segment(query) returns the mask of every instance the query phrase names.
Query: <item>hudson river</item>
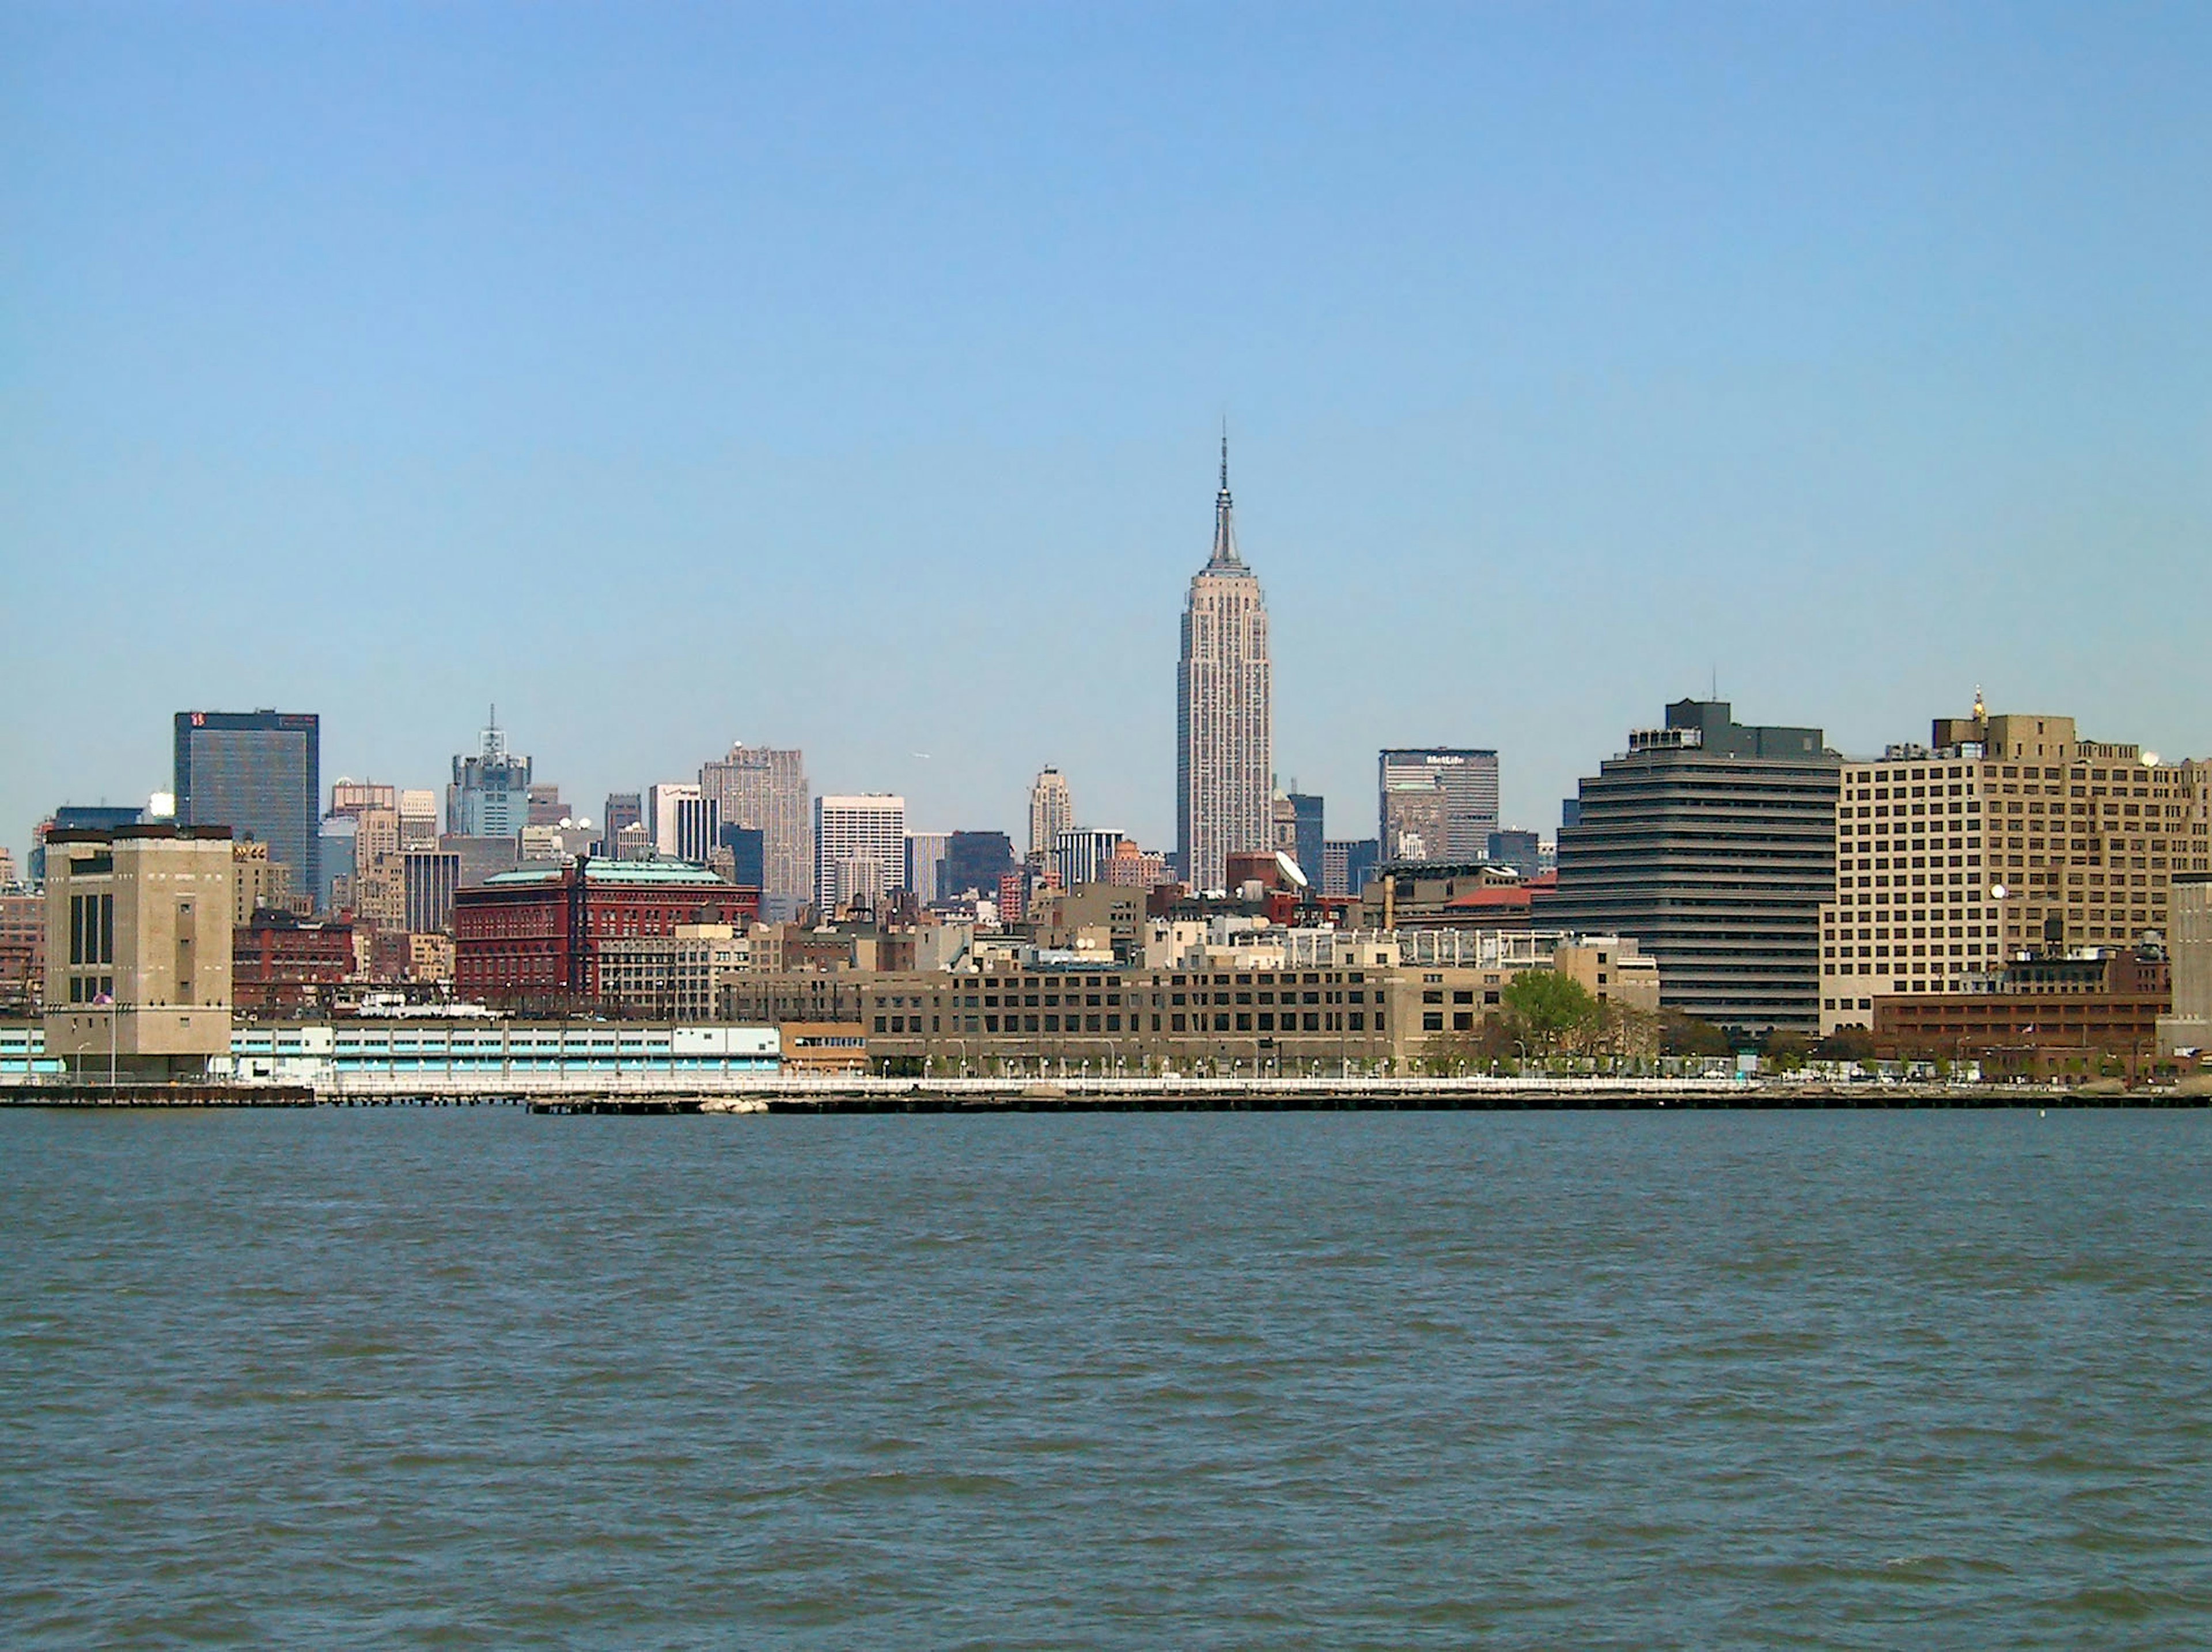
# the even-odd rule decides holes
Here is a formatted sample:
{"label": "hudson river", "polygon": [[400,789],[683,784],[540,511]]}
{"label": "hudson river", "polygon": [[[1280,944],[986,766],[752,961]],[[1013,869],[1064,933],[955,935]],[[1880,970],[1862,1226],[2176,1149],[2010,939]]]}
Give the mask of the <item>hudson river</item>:
{"label": "hudson river", "polygon": [[0,1115],[0,1643],[9,1646],[1519,1647],[2172,1648],[2212,1645],[2212,1136],[2207,1114],[1426,1114],[562,1119],[502,1110]]}

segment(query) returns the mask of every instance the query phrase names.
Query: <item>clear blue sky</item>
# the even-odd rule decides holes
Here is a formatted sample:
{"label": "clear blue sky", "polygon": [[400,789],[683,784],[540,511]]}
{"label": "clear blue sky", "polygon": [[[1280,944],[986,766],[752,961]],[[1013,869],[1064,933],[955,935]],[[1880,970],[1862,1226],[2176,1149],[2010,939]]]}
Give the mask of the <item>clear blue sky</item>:
{"label": "clear blue sky", "polygon": [[805,746],[817,790],[904,790],[918,826],[1019,828],[1028,779],[1046,761],[1068,770],[1084,821],[1171,841],[1174,656],[1184,584],[1208,550],[1217,420],[1230,417],[1242,541],[1273,614],[1279,768],[1329,797],[1332,835],[1371,832],[1374,748],[1445,741],[1498,747],[1509,818],[1550,830],[1576,778],[1713,674],[1747,720],[1819,723],[1847,750],[1917,737],[1983,683],[1996,708],[2075,712],[2094,736],[2212,756],[2212,660],[2203,619],[2212,495],[2212,6],[1880,5],[1298,7],[59,5],[0,7],[0,839],[21,847],[46,810],[163,787],[176,708],[319,709],[325,772],[435,786],[495,699],[515,744],[592,816],[605,791],[686,775],[735,738]]}

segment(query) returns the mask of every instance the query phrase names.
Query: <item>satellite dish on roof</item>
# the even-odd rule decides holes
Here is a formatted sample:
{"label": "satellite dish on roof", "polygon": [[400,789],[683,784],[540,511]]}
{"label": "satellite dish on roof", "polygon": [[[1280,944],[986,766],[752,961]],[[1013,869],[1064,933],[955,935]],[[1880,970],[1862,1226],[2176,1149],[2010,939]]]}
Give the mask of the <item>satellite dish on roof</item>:
{"label": "satellite dish on roof", "polygon": [[1277,850],[1274,856],[1279,868],[1297,889],[1304,890],[1310,888],[1310,881],[1294,859],[1284,851]]}

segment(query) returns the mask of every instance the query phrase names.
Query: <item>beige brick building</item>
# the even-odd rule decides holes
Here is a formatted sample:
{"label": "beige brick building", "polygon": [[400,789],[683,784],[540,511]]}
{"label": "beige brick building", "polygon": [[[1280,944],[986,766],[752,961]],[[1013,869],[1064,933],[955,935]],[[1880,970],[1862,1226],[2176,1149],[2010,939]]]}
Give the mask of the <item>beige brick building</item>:
{"label": "beige brick building", "polygon": [[111,1065],[119,1076],[192,1076],[204,1070],[205,1058],[229,1051],[232,992],[234,862],[228,827],[164,824],[122,827],[111,832],[62,830],[47,838],[46,1038],[47,1051],[90,1076]]}
{"label": "beige brick building", "polygon": [[1837,898],[1821,907],[1820,1030],[1873,1026],[1875,1001],[1881,996],[1961,991],[2020,952],[2129,945],[2147,931],[2167,932],[2172,874],[2212,869],[2212,763],[2162,761],[2131,744],[2081,741],[2070,716],[1988,714],[1978,704],[1971,718],[1936,720],[1930,747],[1894,746],[1881,759],[1844,764],[1837,814]]}

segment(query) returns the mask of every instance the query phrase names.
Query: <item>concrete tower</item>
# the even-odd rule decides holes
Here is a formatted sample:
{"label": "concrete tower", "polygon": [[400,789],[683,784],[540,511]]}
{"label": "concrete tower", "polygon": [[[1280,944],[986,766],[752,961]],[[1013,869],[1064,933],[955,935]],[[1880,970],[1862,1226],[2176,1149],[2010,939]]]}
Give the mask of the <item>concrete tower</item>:
{"label": "concrete tower", "polygon": [[1213,550],[1206,564],[1192,580],[1182,624],[1178,677],[1177,823],[1182,875],[1200,890],[1222,887],[1229,853],[1267,848],[1271,841],[1272,771],[1271,673],[1266,610],[1259,581],[1239,557],[1234,535],[1224,431]]}
{"label": "concrete tower", "polygon": [[1032,858],[1049,855],[1055,848],[1059,834],[1073,828],[1075,823],[1070,788],[1065,776],[1055,767],[1048,766],[1040,772],[1032,786],[1030,799],[1029,852]]}

